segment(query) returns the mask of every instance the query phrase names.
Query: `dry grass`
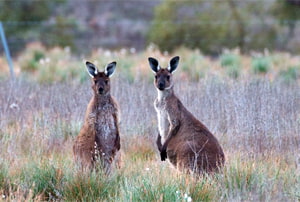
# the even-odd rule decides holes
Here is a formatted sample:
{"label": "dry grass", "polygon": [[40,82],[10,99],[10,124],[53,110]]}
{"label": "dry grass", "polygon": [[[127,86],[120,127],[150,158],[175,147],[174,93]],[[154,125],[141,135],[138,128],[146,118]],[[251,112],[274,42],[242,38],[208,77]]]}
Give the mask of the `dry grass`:
{"label": "dry grass", "polygon": [[187,201],[191,199],[195,201],[296,201],[300,199],[300,179],[296,164],[300,146],[300,89],[297,83],[289,84],[254,78],[240,81],[211,77],[195,82],[181,81],[178,74],[175,90],[185,105],[216,135],[224,149],[227,161],[222,173],[211,176],[203,176],[199,178],[179,173],[166,163],[160,161],[154,142],[157,134],[157,122],[153,104],[156,94],[154,87],[150,82],[141,80],[131,81],[122,77],[122,73],[115,73],[112,83],[112,93],[120,103],[121,112],[122,168],[115,170],[109,177],[99,173],[81,174],[73,163],[72,148],[73,141],[81,126],[87,104],[91,96],[90,82],[42,84],[20,80],[13,83],[7,80],[0,80],[0,193],[5,200],[55,200],[72,201],[76,200],[99,201]]}

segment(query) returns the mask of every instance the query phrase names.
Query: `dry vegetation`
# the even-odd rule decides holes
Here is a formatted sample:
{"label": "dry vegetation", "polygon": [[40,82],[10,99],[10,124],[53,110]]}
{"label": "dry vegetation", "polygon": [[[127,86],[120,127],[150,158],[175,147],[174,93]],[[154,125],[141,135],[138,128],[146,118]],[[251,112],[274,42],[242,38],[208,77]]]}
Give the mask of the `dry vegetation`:
{"label": "dry vegetation", "polygon": [[[118,60],[118,69],[112,80],[112,93],[119,102],[121,110],[121,136],[122,168],[113,172],[110,176],[105,176],[101,173],[80,173],[73,162],[72,143],[82,124],[86,106],[92,94],[83,64],[66,50],[48,50],[38,62],[36,69],[24,72],[23,67],[26,63],[25,57],[31,58],[29,50],[19,57],[16,63],[19,68],[19,79],[14,82],[2,78],[0,82],[0,193],[3,200],[35,200],[92,201],[263,201],[300,201],[300,134],[300,95],[299,78],[286,80],[277,79],[283,70],[291,66],[299,68],[299,58],[283,54],[270,55],[272,62],[267,72],[257,74],[251,71],[251,57],[237,54],[240,66],[245,67],[239,69],[240,75],[234,78],[226,74],[226,65],[221,66],[222,59],[209,59],[196,52],[179,49],[177,54],[182,57],[181,70],[175,73],[177,82],[175,90],[182,101],[215,135],[219,139],[227,158],[226,164],[222,172],[216,175],[197,178],[178,173],[165,162],[161,162],[154,142],[157,134],[157,123],[153,103],[157,93],[151,81],[152,74],[147,63],[147,56],[154,56],[168,61],[169,57],[152,50],[137,54],[117,52],[118,57],[109,52],[95,52],[89,59],[96,59],[104,64],[113,60]],[[52,56],[58,51],[56,59]],[[55,70],[51,73],[51,64]],[[196,73],[203,76],[196,77]]]}

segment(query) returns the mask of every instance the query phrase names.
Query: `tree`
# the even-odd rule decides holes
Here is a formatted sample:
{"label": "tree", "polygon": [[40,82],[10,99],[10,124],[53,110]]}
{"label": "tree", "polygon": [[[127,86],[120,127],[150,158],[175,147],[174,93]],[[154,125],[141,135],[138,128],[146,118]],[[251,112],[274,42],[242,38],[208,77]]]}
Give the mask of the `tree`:
{"label": "tree", "polygon": [[273,12],[274,15],[282,24],[287,26],[289,30],[288,36],[287,40],[293,38],[294,36],[296,24],[296,21],[300,20],[300,0],[277,0],[277,3],[274,5]]}
{"label": "tree", "polygon": [[220,53],[225,48],[234,48],[238,47],[243,51],[247,51],[250,49],[260,50],[266,48],[273,49],[276,44],[275,42],[277,35],[275,23],[271,24],[266,21],[270,14],[266,11],[270,6],[270,2],[262,1],[242,1],[228,0],[220,1],[216,0],[208,1],[199,0],[181,1],[165,0],[156,8],[153,22],[149,32],[148,38],[149,42],[153,42],[159,46],[161,50],[171,51],[180,46],[185,46],[191,48],[199,48],[205,53],[213,54]]}
{"label": "tree", "polygon": [[[155,9],[155,15],[154,20],[150,29],[148,38],[150,42],[153,42],[159,46],[162,50],[171,51],[180,46],[185,46],[191,48],[201,48],[202,51],[209,53],[216,53],[220,51],[218,45],[229,45],[225,35],[227,34],[225,31],[230,17],[227,13],[225,16],[221,16],[224,10],[224,6],[215,1],[214,2],[202,1],[177,1],[167,0]],[[221,23],[220,19],[225,19]]]}
{"label": "tree", "polygon": [[[5,31],[9,42],[15,42],[12,47],[14,47],[13,52],[15,52],[23,48],[25,43],[31,40],[43,37],[44,33],[41,32],[45,26],[49,26],[48,20],[55,12],[57,8],[57,1],[41,1],[23,0],[21,1],[0,1],[0,6],[1,10],[0,14],[0,18],[4,25]],[[59,1],[61,6],[65,1]]]}

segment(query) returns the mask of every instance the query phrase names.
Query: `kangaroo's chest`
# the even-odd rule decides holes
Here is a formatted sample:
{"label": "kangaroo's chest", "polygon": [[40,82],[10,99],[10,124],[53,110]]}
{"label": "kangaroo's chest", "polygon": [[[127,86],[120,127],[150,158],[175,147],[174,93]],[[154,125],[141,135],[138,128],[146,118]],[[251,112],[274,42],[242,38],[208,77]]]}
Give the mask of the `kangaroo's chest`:
{"label": "kangaroo's chest", "polygon": [[97,139],[101,140],[103,142],[108,142],[114,140],[117,132],[116,121],[114,120],[115,118],[113,114],[114,114],[114,107],[110,105],[107,105],[103,106],[99,106],[91,115],[93,121],[92,122],[93,126],[95,130]]}
{"label": "kangaroo's chest", "polygon": [[156,112],[157,112],[158,124],[158,126],[159,132],[162,137],[162,138],[163,143],[166,137],[167,137],[170,125],[169,120],[169,114],[167,109],[167,105],[164,101],[160,101],[156,100],[154,104]]}

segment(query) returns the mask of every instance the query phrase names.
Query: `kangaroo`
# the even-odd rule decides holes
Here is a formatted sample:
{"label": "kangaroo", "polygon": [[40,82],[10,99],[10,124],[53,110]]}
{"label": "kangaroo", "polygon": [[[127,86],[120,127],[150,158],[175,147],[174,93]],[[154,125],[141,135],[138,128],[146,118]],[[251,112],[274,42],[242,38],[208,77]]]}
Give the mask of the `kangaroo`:
{"label": "kangaroo", "polygon": [[154,102],[154,106],[157,113],[159,134],[158,134],[156,142],[162,162],[168,158],[171,164],[172,164],[181,171],[189,171],[197,173],[210,172],[216,171],[225,163],[225,157],[222,149],[218,141],[207,128],[207,127],[194,117],[184,106],[174,93],[174,88],[173,75],[179,63],[179,55],[170,60],[168,68],[161,68],[157,60],[150,57],[148,59],[150,66],[155,75],[154,84],[158,92],[158,96]]}
{"label": "kangaroo", "polygon": [[113,62],[107,65],[104,72],[99,72],[96,66],[90,62],[86,62],[87,71],[92,78],[92,87],[94,94],[87,107],[83,126],[75,140],[73,147],[73,151],[75,159],[83,168],[96,168],[96,162],[100,161],[100,164],[105,171],[109,172],[112,163],[117,153],[120,149],[119,123],[118,112],[118,106],[115,100],[110,94],[110,78],[114,72],[116,67],[116,62]]}

